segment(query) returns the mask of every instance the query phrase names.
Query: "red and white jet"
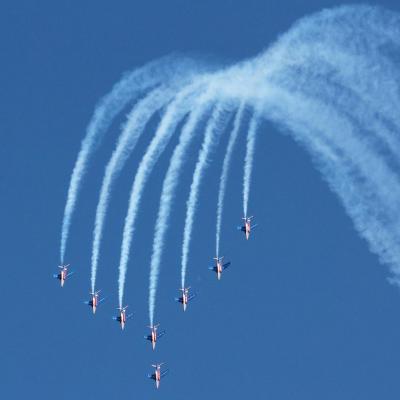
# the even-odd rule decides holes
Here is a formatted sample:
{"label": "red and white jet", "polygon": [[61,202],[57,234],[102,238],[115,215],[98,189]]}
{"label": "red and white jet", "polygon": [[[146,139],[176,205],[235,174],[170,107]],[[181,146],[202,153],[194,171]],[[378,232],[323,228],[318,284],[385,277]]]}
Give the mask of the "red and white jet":
{"label": "red and white jet", "polygon": [[75,272],[68,272],[68,268],[70,264],[66,264],[68,265],[60,265],[59,268],[61,269],[59,273],[58,274],[54,274],[53,277],[60,280],[61,286],[62,288],[67,278],[73,274]]}
{"label": "red and white jet", "polygon": [[189,291],[190,287],[186,287],[188,288],[182,288],[178,290],[182,291],[182,296],[178,298],[175,298],[175,301],[179,302],[183,305],[183,309],[185,312],[188,303],[197,295],[193,294],[189,294]]}
{"label": "red and white jet", "polygon": [[218,280],[220,280],[222,272],[231,265],[231,262],[223,263],[223,258],[225,257],[216,257],[214,258],[216,266],[210,267],[209,266],[209,270],[216,272]]}
{"label": "red and white jet", "polygon": [[151,329],[151,333],[148,335],[143,337],[147,340],[151,341],[153,350],[154,350],[156,345],[157,339],[163,336],[166,332],[165,330],[161,331],[158,331],[159,324],[151,326],[147,326]]}
{"label": "red and white jet", "polygon": [[122,330],[123,330],[128,319],[130,319],[133,315],[133,313],[126,315],[126,310],[128,306],[124,306],[126,307],[120,307],[116,308],[119,310],[119,315],[115,317],[113,317],[113,319],[119,322]]}
{"label": "red and white jet", "polygon": [[99,291],[91,292],[90,291],[91,299],[88,301],[83,302],[88,305],[92,308],[93,314],[95,314],[96,310],[100,303],[104,301],[104,298],[100,299],[99,298],[99,294],[101,290],[97,290]]}
{"label": "red and white jet", "polygon": [[168,370],[161,371],[161,366],[165,363],[162,363],[158,364],[152,364],[152,367],[156,369],[155,370],[153,374],[148,374],[148,378],[154,380],[156,384],[156,388],[158,389],[160,384],[161,378],[163,378],[168,372]]}
{"label": "red and white jet", "polygon": [[258,224],[253,225],[252,226],[251,221],[253,217],[254,216],[248,217],[244,216],[246,217],[241,218],[244,220],[244,224],[243,226],[239,226],[238,229],[245,233],[246,239],[248,240],[250,236],[251,229],[255,228]]}

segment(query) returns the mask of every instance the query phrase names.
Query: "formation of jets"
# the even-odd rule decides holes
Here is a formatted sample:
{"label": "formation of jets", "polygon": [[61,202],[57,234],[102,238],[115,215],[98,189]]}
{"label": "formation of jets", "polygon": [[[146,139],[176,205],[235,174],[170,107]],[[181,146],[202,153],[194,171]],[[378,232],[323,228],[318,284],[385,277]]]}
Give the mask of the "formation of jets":
{"label": "formation of jets", "polygon": [[[159,331],[159,324],[156,325],[148,326],[150,333],[143,338],[151,342],[153,351],[154,350],[158,339],[165,335],[166,331],[165,330]],[[179,289],[181,292],[181,296],[175,299],[175,301],[181,303],[183,307],[183,311],[186,311],[189,302],[196,297],[196,293],[190,293],[190,287],[184,287]],[[213,260],[215,261],[215,265],[208,268],[215,272],[219,281],[222,274],[231,264],[231,262],[223,262],[224,257],[220,257],[217,255]],[[165,376],[168,372],[168,370],[161,370],[161,367],[164,363],[151,364],[155,369],[152,374],[148,374],[148,378],[154,380],[158,390],[160,384],[161,378]],[[126,311],[128,306],[118,307],[118,314],[112,318],[118,322],[123,330],[127,321],[133,317],[133,313],[129,314]],[[92,308],[93,315],[95,314],[97,307],[106,299],[99,296],[100,290],[90,292],[90,300],[83,302]],[[60,271],[52,276],[60,281],[61,287],[63,287],[67,278],[71,276],[74,272],[69,270],[69,264],[59,266]],[[243,225],[237,228],[244,233],[247,241],[249,239],[251,230],[257,226],[257,224],[253,225],[250,221],[254,218],[245,216]]]}

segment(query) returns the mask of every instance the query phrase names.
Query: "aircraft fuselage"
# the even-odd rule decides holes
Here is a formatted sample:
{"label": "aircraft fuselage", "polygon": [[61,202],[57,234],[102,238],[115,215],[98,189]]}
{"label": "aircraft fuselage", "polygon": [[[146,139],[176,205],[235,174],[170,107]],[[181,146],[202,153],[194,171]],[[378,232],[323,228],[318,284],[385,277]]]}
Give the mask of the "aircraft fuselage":
{"label": "aircraft fuselage", "polygon": [[250,235],[251,230],[251,226],[250,221],[246,221],[245,226],[245,230],[246,240],[248,240]]}

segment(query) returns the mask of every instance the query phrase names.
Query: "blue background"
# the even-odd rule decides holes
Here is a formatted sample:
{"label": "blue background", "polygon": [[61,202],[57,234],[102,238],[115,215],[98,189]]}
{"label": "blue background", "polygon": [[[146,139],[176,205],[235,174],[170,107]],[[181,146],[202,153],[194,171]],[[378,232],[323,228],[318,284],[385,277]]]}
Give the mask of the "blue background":
{"label": "blue background", "polygon": [[[234,62],[258,54],[300,17],[338,3],[334,1],[210,1],[85,1],[85,2],[38,1],[2,2],[0,16],[1,73],[0,78],[0,198],[1,244],[0,251],[2,328],[0,332],[0,396],[5,399],[66,399],[153,398],[168,399],[263,398],[280,399],[399,399],[400,290],[387,282],[388,273],[354,231],[351,221],[321,178],[304,150],[268,123],[263,123],[258,140],[249,210],[260,225],[248,243],[236,229],[242,215],[241,193],[244,134],[235,152],[223,222],[222,251],[233,264],[219,283],[207,269],[214,254],[215,204],[223,150],[221,146],[205,179],[191,250],[188,280],[198,294],[185,315],[173,300],[180,283],[180,247],[190,169],[185,172],[175,206],[161,277],[156,318],[167,331],[154,352],[143,339],[148,322],[147,309],[148,266],[159,191],[168,159],[166,154],[159,162],[145,195],[127,278],[126,299],[136,314],[123,333],[112,319],[117,303],[117,268],[123,222],[129,190],[140,155],[148,142],[142,140],[117,183],[108,218],[97,282],[108,298],[95,316],[82,303],[88,296],[91,242],[95,208],[105,163],[111,152],[123,118],[116,122],[92,162],[74,218],[66,256],[76,272],[63,289],[50,277],[57,271],[61,222],[70,175],[86,127],[98,99],[127,71],[174,51],[195,52]],[[167,361],[170,372],[158,392],[146,377],[154,361]],[[378,4],[399,10],[398,3],[384,0]],[[188,165],[193,168],[197,152],[192,152]]]}

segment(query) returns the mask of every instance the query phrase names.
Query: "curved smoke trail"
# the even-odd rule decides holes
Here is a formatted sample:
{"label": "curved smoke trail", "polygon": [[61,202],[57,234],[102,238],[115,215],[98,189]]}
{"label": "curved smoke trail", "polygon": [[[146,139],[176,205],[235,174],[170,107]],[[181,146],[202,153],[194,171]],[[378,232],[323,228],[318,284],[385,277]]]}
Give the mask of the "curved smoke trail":
{"label": "curved smoke trail", "polygon": [[[395,111],[400,104],[398,93],[398,72],[388,50],[395,50],[398,45],[398,16],[371,7],[344,7],[334,10],[326,11],[300,22],[267,53],[269,66],[265,79],[263,106],[266,116],[288,129],[290,133],[310,151],[332,190],[338,194],[360,235],[367,240],[372,251],[378,254],[381,260],[391,266],[396,278],[399,274],[400,250],[397,229],[400,217],[397,205],[399,197],[398,156],[394,155],[400,139],[397,134],[399,118]],[[387,89],[387,99],[382,92],[383,88]],[[316,33],[323,26],[321,36]]]}
{"label": "curved smoke trail", "polygon": [[175,89],[160,86],[152,91],[139,101],[130,113],[126,123],[119,138],[115,149],[106,167],[103,179],[98,203],[96,213],[93,235],[91,275],[91,284],[92,292],[95,292],[95,286],[100,252],[100,248],[106,214],[112,190],[112,186],[133,150],[145,127],[155,112],[167,104],[172,98],[175,92]]}
{"label": "curved smoke trail", "polygon": [[254,159],[255,145],[256,139],[256,135],[259,122],[259,117],[257,112],[251,119],[247,136],[246,151],[244,166],[243,191],[243,209],[244,217],[248,217],[248,205],[250,190],[251,177]]}
{"label": "curved smoke trail", "polygon": [[199,83],[196,81],[180,92],[169,106],[163,116],[154,136],[145,153],[140,163],[136,173],[130,195],[129,204],[124,226],[119,267],[119,304],[122,308],[122,303],[128,262],[129,258],[132,239],[134,231],[136,218],[138,213],[143,192],[149,176],[155,164],[169,142],[178,124],[189,111],[198,93],[198,89]]}
{"label": "curved smoke trail", "polygon": [[210,97],[207,93],[197,100],[196,108],[191,113],[183,128],[177,145],[172,155],[166,175],[163,183],[153,242],[150,266],[149,291],[149,315],[150,325],[154,325],[155,302],[162,255],[165,237],[168,227],[168,223],[175,193],[179,180],[186,154],[193,138],[196,127],[211,106],[209,103]]}
{"label": "curved smoke trail", "polygon": [[[149,302],[150,319],[153,323],[156,292],[164,241],[181,167],[198,122],[216,104],[241,103],[256,110],[248,134],[247,156],[243,194],[245,215],[247,210],[255,135],[258,121],[264,118],[273,122],[308,151],[331,189],[337,194],[360,236],[366,239],[371,250],[378,255],[381,261],[391,267],[394,281],[400,283],[400,240],[398,227],[400,223],[400,138],[399,134],[400,122],[400,73],[398,67],[400,51],[400,19],[398,15],[378,8],[363,6],[347,6],[321,12],[303,19],[296,24],[263,54],[210,75],[200,84],[199,92],[209,92],[209,97],[201,102],[191,101],[165,115],[159,125],[172,125],[164,129],[168,138],[172,135],[178,121],[188,114],[178,145],[174,151],[164,183],[155,231],[150,273]],[[121,252],[119,292],[121,305],[130,243],[140,200],[147,178],[166,142],[158,133],[149,148],[136,175],[124,231],[123,248]],[[87,164],[87,160],[96,140],[106,128],[121,105],[113,100],[108,103],[89,126],[87,143],[82,148],[71,181],[63,226],[61,253],[63,259],[70,221],[80,183]],[[182,256],[182,286],[184,282],[193,220],[203,168],[197,164],[188,202]],[[140,86],[145,91],[170,80],[169,76],[155,74],[150,87]],[[203,154],[212,151],[203,144]],[[218,131],[214,134],[217,141],[222,132]]]}
{"label": "curved smoke trail", "polygon": [[216,226],[216,257],[219,257],[220,251],[220,241],[222,218],[223,209],[226,187],[230,165],[231,160],[235,144],[238,136],[243,115],[245,107],[242,103],[236,114],[233,126],[229,139],[226,151],[223,162],[222,170],[220,178],[219,189],[218,194]]}
{"label": "curved smoke trail", "polygon": [[64,264],[65,252],[72,218],[80,189],[89,161],[91,154],[100,143],[103,136],[116,116],[122,111],[127,104],[144,91],[159,84],[168,79],[194,67],[194,61],[190,59],[177,59],[176,56],[169,56],[147,64],[145,66],[127,74],[112,88],[111,92],[101,99],[97,106],[90,122],[87,128],[86,135],[82,142],[80,150],[71,176],[64,213],[61,232],[60,253],[61,264]]}
{"label": "curved smoke trail", "polygon": [[185,287],[186,274],[188,262],[188,257],[192,232],[193,228],[194,218],[196,210],[201,182],[205,171],[209,163],[208,157],[218,143],[221,133],[225,127],[227,121],[226,114],[223,105],[219,104],[215,108],[211,117],[207,125],[202,145],[195,168],[190,189],[190,193],[187,202],[187,207],[184,230],[182,249],[181,280],[181,288]]}

